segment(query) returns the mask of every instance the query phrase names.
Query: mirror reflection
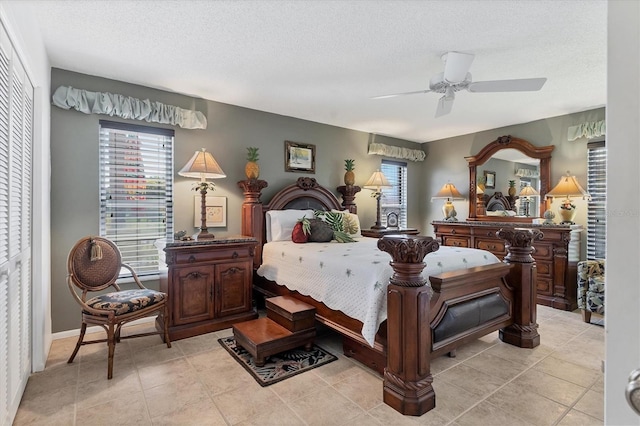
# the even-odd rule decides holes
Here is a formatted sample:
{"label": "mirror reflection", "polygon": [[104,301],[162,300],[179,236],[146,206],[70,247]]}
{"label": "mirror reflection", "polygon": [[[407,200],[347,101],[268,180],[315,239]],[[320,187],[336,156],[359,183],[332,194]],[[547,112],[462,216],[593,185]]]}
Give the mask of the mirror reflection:
{"label": "mirror reflection", "polygon": [[519,150],[508,148],[494,153],[484,164],[478,166],[476,171],[477,193],[477,214],[489,216],[538,217],[540,209],[540,160],[529,157]]}

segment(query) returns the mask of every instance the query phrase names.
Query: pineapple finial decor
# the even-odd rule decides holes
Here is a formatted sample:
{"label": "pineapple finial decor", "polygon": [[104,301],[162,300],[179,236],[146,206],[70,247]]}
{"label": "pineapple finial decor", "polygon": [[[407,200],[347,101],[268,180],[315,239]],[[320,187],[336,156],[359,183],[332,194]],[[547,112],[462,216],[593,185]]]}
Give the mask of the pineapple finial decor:
{"label": "pineapple finial decor", "polygon": [[355,181],[354,165],[355,161],[354,159],[345,159],[345,168],[346,172],[344,176],[344,181],[345,185],[354,185]]}
{"label": "pineapple finial decor", "polygon": [[260,169],[259,165],[257,163],[259,156],[258,151],[259,147],[247,147],[247,162],[245,168],[245,173],[247,178],[251,180],[252,179],[256,179],[259,177]]}

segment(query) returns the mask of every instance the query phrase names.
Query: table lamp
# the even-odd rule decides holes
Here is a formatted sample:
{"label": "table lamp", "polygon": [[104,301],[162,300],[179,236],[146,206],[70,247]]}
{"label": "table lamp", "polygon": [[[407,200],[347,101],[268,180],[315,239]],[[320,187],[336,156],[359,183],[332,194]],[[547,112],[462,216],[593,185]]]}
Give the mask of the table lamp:
{"label": "table lamp", "polygon": [[559,207],[558,211],[562,219],[561,224],[574,224],[573,219],[575,218],[576,210],[576,206],[571,203],[571,198],[580,197],[584,199],[590,199],[590,195],[581,187],[574,176],[573,177],[568,170],[567,174],[561,178],[559,182],[551,191],[546,194],[546,197],[564,197],[564,199]]}
{"label": "table lamp", "polygon": [[379,169],[372,174],[369,180],[365,184],[363,188],[373,190],[372,196],[376,198],[377,202],[377,212],[376,221],[372,229],[385,229],[386,227],[381,224],[381,206],[380,199],[382,195],[382,188],[388,187],[392,187],[392,186],[387,179],[383,173]]}
{"label": "table lamp", "polygon": [[525,202],[525,214],[527,217],[530,216],[530,201],[531,203],[530,197],[539,195],[539,193],[532,186],[528,185],[524,186],[519,194],[520,198]]}
{"label": "table lamp", "polygon": [[446,201],[442,208],[443,213],[445,221],[457,221],[455,208],[451,201],[454,200],[462,200],[464,199],[457,189],[453,183],[447,183],[431,198],[432,202],[435,199],[446,199]]}
{"label": "table lamp", "polygon": [[199,178],[200,182],[193,188],[201,193],[201,225],[199,234],[197,236],[197,240],[204,240],[213,239],[214,235],[208,232],[206,221],[206,195],[208,190],[214,190],[215,185],[206,181],[208,179],[224,178],[226,175],[221,168],[211,153],[202,148],[202,151],[196,151],[192,157],[182,169],[177,173],[182,176],[193,178]]}

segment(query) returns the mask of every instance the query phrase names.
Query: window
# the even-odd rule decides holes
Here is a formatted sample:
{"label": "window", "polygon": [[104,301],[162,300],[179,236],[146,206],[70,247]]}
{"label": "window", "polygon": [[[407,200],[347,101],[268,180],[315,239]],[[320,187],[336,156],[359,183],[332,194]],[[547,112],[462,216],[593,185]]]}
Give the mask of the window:
{"label": "window", "polygon": [[[119,248],[122,254],[123,262],[128,264],[141,276],[159,274],[159,261],[158,250],[154,244],[157,239],[173,239],[173,203],[172,198],[173,176],[173,148],[174,130],[162,129],[100,120],[100,235],[113,241]],[[121,277],[131,276],[127,270],[123,269]]]}
{"label": "window", "polygon": [[392,186],[391,188],[383,188],[381,202],[381,223],[386,226],[387,214],[395,211],[398,215],[398,226],[401,228],[407,228],[407,163],[386,160],[382,160],[381,170]]}
{"label": "window", "polygon": [[588,143],[587,182],[587,192],[591,195],[591,199],[588,203],[587,224],[587,259],[591,260],[596,259],[604,259],[606,247],[606,161],[607,153],[604,141]]}

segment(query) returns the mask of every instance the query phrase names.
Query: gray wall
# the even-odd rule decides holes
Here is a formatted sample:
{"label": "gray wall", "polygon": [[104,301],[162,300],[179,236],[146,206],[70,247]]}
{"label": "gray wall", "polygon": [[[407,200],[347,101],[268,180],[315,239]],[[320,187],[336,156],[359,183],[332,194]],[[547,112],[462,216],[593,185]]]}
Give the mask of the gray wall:
{"label": "gray wall", "polygon": [[[499,136],[508,135],[524,139],[536,146],[554,145],[551,162],[551,186],[555,186],[568,169],[575,176],[580,184],[586,189],[587,153],[587,139],[581,138],[574,141],[567,141],[568,128],[585,122],[605,120],[605,107],[592,110],[520,124],[432,142],[423,145],[427,156],[423,166],[423,183],[419,197],[423,200],[421,214],[422,221],[419,225],[425,235],[433,235],[432,221],[442,219],[441,206],[443,200],[428,201],[448,180],[455,184],[467,201],[453,201],[460,221],[468,216],[468,201],[469,189],[468,164],[464,157],[475,155],[487,144],[493,141]],[[577,206],[576,223],[586,227],[587,202],[577,198],[574,202]],[[509,187],[507,182],[498,174],[496,186]],[[554,200],[551,209],[557,211],[559,200]],[[582,258],[586,258],[585,244],[583,243]],[[583,241],[587,234],[583,232]]]}
{"label": "gray wall", "polygon": [[[262,200],[267,202],[278,189],[307,174],[284,172],[284,140],[316,145],[316,173],[312,175],[320,184],[332,189],[343,184],[344,158],[355,158],[356,184],[362,186],[374,171],[379,168],[382,157],[367,154],[367,148],[372,136],[366,133],[200,99],[145,87],[53,68],[51,78],[52,91],[62,85],[93,91],[106,91],[202,111],[207,117],[209,127],[205,130],[187,130],[175,127],[175,229],[195,233],[199,230],[193,226],[195,192],[191,190],[194,180],[178,176],[177,172],[197,150],[203,147],[212,152],[227,175],[226,179],[215,180],[216,190],[211,195],[227,197],[228,219],[226,228],[213,228],[212,233],[221,236],[239,234],[241,223],[239,215],[243,198],[237,182],[245,178],[246,146],[259,146],[261,172],[260,178],[269,182],[269,187],[264,190]],[[99,234],[98,120],[127,121],[102,115],[88,115],[72,110],[64,110],[54,106],[51,110],[51,192],[52,332],[79,328],[79,309],[66,288],[66,255],[77,240],[86,235]],[[422,180],[422,163],[408,162],[408,218],[410,227],[419,227],[421,206],[419,185]],[[369,196],[370,192],[364,189],[357,195],[358,213],[363,227],[368,228],[375,223],[375,200]],[[421,149],[420,144],[376,135],[375,142],[416,149]],[[136,124],[148,124],[158,127],[170,127],[142,121],[128,121]],[[148,282],[148,287],[157,288],[157,282]]]}

